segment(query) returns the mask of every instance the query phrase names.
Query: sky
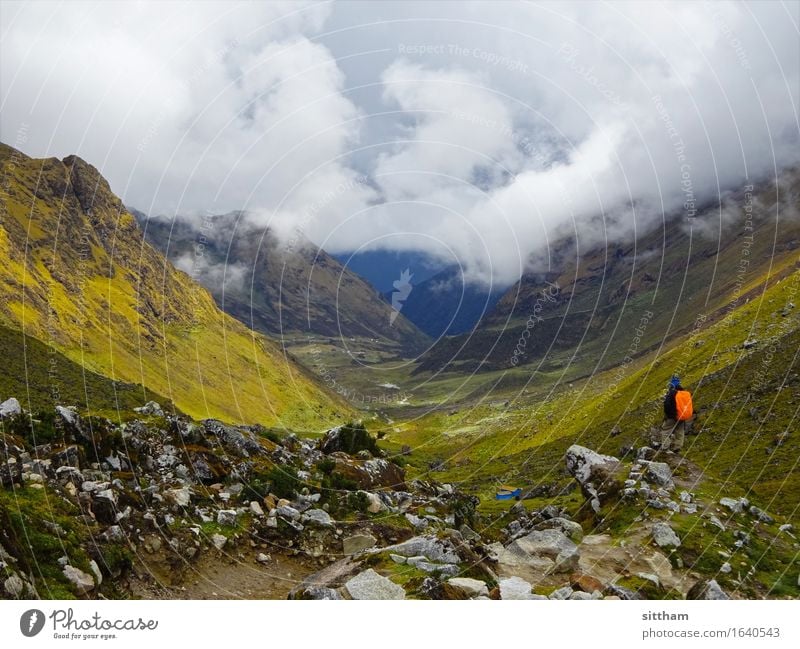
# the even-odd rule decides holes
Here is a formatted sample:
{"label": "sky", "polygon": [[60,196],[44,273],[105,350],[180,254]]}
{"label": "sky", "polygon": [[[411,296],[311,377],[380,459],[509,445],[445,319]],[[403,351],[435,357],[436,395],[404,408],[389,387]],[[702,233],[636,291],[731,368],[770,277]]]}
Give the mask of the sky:
{"label": "sky", "polygon": [[332,253],[381,249],[425,252],[449,264],[460,264],[469,280],[506,286],[526,269],[546,266],[552,241],[579,232],[584,246],[633,236],[670,218],[694,219],[699,208],[800,162],[800,11],[797,3],[554,3],[455,2],[89,3],[5,2],[0,5],[0,140],[34,157],[79,155],[100,169],[126,204],[150,215],[201,219],[204,214],[248,210],[250,228],[269,227],[289,240],[299,232]]}

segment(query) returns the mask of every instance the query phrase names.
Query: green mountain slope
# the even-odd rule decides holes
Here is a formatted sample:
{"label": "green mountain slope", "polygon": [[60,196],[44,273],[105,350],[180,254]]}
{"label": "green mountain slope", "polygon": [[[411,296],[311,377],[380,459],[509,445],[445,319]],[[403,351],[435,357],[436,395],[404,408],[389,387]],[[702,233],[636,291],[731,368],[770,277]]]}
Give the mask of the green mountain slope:
{"label": "green mountain slope", "polygon": [[96,169],[78,158],[34,160],[5,145],[0,147],[0,173],[4,189],[0,202],[0,257],[4,262],[0,281],[0,322],[48,344],[89,370],[116,380],[140,384],[174,402],[177,408],[196,418],[216,417],[230,421],[255,421],[318,429],[348,408],[290,359],[275,344],[250,330],[218,309],[209,293],[186,274],[178,271],[144,240],[134,218],[125,208]]}

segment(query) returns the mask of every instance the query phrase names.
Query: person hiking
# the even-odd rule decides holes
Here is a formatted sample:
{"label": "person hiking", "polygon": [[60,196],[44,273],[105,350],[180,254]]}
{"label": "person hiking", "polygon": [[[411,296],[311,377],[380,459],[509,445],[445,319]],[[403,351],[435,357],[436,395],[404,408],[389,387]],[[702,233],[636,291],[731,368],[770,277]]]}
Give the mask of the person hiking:
{"label": "person hiking", "polygon": [[674,375],[670,381],[667,393],[664,399],[664,420],[662,424],[660,446],[661,450],[667,451],[680,452],[683,446],[686,433],[694,414],[691,393],[681,385],[679,377]]}

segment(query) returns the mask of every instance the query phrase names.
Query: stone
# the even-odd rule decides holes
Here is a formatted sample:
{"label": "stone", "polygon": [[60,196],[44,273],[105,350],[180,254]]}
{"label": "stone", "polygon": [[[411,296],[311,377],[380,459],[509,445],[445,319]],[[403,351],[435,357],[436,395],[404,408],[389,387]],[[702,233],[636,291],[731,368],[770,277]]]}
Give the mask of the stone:
{"label": "stone", "polygon": [[264,516],[264,512],[260,504],[256,501],[251,501],[249,504],[249,509],[251,513],[255,516],[262,517]]}
{"label": "stone", "polygon": [[463,577],[455,577],[448,579],[445,583],[445,595],[457,595],[446,597],[449,599],[473,599],[482,596],[488,597],[489,593],[488,588],[485,582],[475,579]]}
{"label": "stone", "polygon": [[668,523],[663,522],[659,522],[652,525],[651,532],[654,541],[660,548],[677,547],[681,546],[681,541],[677,535],[669,525]]}
{"label": "stone", "polygon": [[674,488],[674,483],[672,477],[672,472],[668,464],[661,462],[642,462],[645,466],[644,478],[650,482],[668,489]]}
{"label": "stone", "polygon": [[570,577],[570,584],[573,589],[579,590],[587,593],[591,593],[604,590],[604,586],[600,580],[590,575],[582,573],[573,573]]}
{"label": "stone", "polygon": [[541,522],[534,526],[534,530],[552,529],[556,529],[561,531],[569,538],[578,544],[583,539],[583,530],[580,524],[562,517],[556,517]]}
{"label": "stone", "polygon": [[592,594],[580,591],[573,591],[568,598],[570,600],[590,600],[595,598],[592,595]]}
{"label": "stone", "polygon": [[360,492],[365,494],[367,498],[368,502],[367,511],[370,513],[378,513],[382,511],[386,508],[378,495],[374,493],[368,492]]}
{"label": "stone", "polygon": [[155,416],[160,417],[164,417],[164,412],[160,405],[154,401],[148,401],[144,406],[133,408],[134,412],[141,414]]}
{"label": "stone", "polygon": [[459,572],[459,568],[453,564],[444,564],[431,562],[424,556],[408,557],[406,563],[419,570],[430,573],[438,573],[445,576],[455,577]]}
{"label": "stone", "polygon": [[351,555],[368,549],[374,547],[377,542],[376,538],[369,534],[355,534],[342,540],[343,550],[343,554],[347,555]]}
{"label": "stone", "polygon": [[223,549],[227,542],[227,538],[220,534],[212,534],[211,539],[212,543],[216,549],[221,550]]}
{"label": "stone", "polygon": [[370,568],[349,579],[343,586],[351,598],[355,600],[400,600],[405,599],[405,593],[404,589],[387,578],[379,574]]}
{"label": "stone", "polygon": [[191,492],[189,487],[181,487],[183,488],[169,489],[165,493],[167,500],[180,507],[188,507],[191,501]]}
{"label": "stone", "polygon": [[271,557],[269,555],[262,553],[258,553],[256,557],[256,561],[261,564],[267,564],[271,561]]}
{"label": "stone", "polygon": [[554,600],[566,600],[570,598],[574,592],[570,586],[564,586],[554,591],[550,594],[549,599]]}
{"label": "stone", "polygon": [[642,598],[637,592],[615,584],[609,584],[604,591],[611,597],[615,597],[621,600],[641,600]]}
{"label": "stone", "polygon": [[98,586],[102,585],[103,579],[102,574],[98,565],[95,560],[89,560],[89,566],[94,576],[97,587]]}
{"label": "stone", "polygon": [[547,599],[546,597],[538,595],[532,594],[532,585],[524,579],[515,576],[502,579],[499,582],[500,600],[520,600],[543,599]]}
{"label": "stone", "polygon": [[217,512],[216,520],[218,524],[228,526],[235,526],[237,522],[238,515],[236,510],[230,509],[222,509]]}
{"label": "stone", "polygon": [[303,523],[315,525],[322,527],[334,527],[334,522],[330,515],[325,511],[321,509],[310,509],[303,514],[301,519]]}
{"label": "stone", "polygon": [[537,557],[546,557],[554,562],[551,572],[572,572],[578,567],[579,555],[577,545],[562,532],[554,529],[545,530],[535,530],[513,542],[509,547],[514,546],[519,550],[529,555]]}
{"label": "stone", "polygon": [[391,560],[398,564],[406,564],[407,560],[407,558],[403,556],[392,553],[390,553],[389,556]]}
{"label": "stone", "polygon": [[729,600],[730,598],[719,585],[715,579],[705,581],[703,580],[696,582],[687,593],[686,599],[693,600]]}
{"label": "stone", "polygon": [[408,557],[423,556],[433,562],[458,564],[460,560],[454,549],[448,544],[434,537],[424,537],[418,536],[401,543],[387,547],[385,550],[390,551],[396,554]]}
{"label": "stone", "polygon": [[749,501],[745,498],[735,499],[726,497],[720,499],[719,504],[729,509],[732,513],[736,514],[741,513],[749,506]]}
{"label": "stone", "polygon": [[14,417],[22,413],[22,409],[18,400],[13,397],[9,398],[0,404],[0,419]]}
{"label": "stone", "polygon": [[771,524],[775,522],[774,518],[764,511],[754,505],[749,508],[750,515],[754,517],[761,522],[767,524]]}
{"label": "stone", "polygon": [[313,586],[304,589],[298,593],[295,599],[304,600],[342,600],[342,597],[339,592],[331,588]]}
{"label": "stone", "polygon": [[612,456],[603,455],[579,445],[571,445],[565,455],[566,468],[578,483],[584,496],[595,513],[599,513],[602,506],[613,494],[621,491],[624,480],[619,474],[621,467],[619,459]]}
{"label": "stone", "polygon": [[95,583],[92,576],[71,565],[68,564],[63,567],[63,573],[66,578],[72,585],[77,594],[85,594],[91,591],[95,588]]}
{"label": "stone", "polygon": [[282,505],[277,507],[277,514],[291,521],[299,520],[301,515],[299,511],[290,505]]}
{"label": "stone", "polygon": [[732,572],[732,568],[730,563],[728,562],[724,562],[720,568],[720,572],[724,574],[728,574]]}
{"label": "stone", "polygon": [[18,575],[13,574],[4,581],[4,589],[7,595],[12,598],[20,598],[24,591],[24,583]]}

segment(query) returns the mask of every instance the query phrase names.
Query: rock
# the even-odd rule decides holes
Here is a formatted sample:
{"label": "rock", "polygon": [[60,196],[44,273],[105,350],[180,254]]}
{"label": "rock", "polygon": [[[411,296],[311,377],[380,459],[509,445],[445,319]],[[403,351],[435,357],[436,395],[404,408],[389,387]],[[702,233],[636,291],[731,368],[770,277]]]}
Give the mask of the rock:
{"label": "rock", "polygon": [[732,572],[732,568],[730,563],[728,562],[724,562],[720,568],[720,572],[724,574],[728,574]]}
{"label": "rock", "polygon": [[554,600],[567,600],[572,596],[573,592],[572,588],[569,586],[564,586],[554,591],[550,594],[549,599]]}
{"label": "rock", "polygon": [[115,497],[112,491],[107,489],[96,493],[91,503],[91,510],[94,515],[96,520],[101,523],[107,525],[111,525],[116,522],[117,510],[116,511]]}
{"label": "rock", "polygon": [[334,521],[327,512],[321,509],[310,509],[303,514],[301,519],[303,523],[317,525],[323,527],[334,527]]}
{"label": "rock", "polygon": [[361,570],[361,564],[353,560],[348,556],[334,563],[313,574],[308,576],[289,593],[288,599],[303,599],[306,592],[310,589],[321,588],[332,589],[337,588],[343,585],[345,581]]}
{"label": "rock", "polygon": [[592,594],[580,591],[573,591],[568,598],[570,600],[589,600],[594,599]]}
{"label": "rock", "polygon": [[398,564],[406,564],[407,560],[407,558],[401,555],[390,553],[389,556],[391,560]]}
{"label": "rock", "polygon": [[618,598],[621,600],[641,600],[642,598],[637,592],[615,584],[609,584],[606,588],[604,592],[608,593],[609,596]]}
{"label": "rock", "polygon": [[559,530],[576,543],[579,543],[583,537],[583,529],[579,523],[560,517],[556,517],[540,522],[534,526],[534,530],[553,529]]}
{"label": "rock", "polygon": [[264,448],[260,445],[255,436],[251,431],[241,427],[236,427],[227,425],[217,420],[211,419],[203,420],[203,427],[207,433],[215,436],[233,454],[239,457],[245,458],[264,453]]}
{"label": "rock", "polygon": [[681,541],[677,535],[667,523],[663,522],[659,522],[652,525],[651,532],[654,541],[660,548],[677,547],[681,546]]}
{"label": "rock", "polygon": [[729,509],[734,514],[742,513],[749,504],[749,501],[745,498],[735,499],[726,497],[720,499],[719,504]]}
{"label": "rock", "polygon": [[103,579],[102,574],[96,561],[90,559],[89,566],[94,576],[97,587],[98,586],[102,585]]}
{"label": "rock", "polygon": [[16,398],[12,397],[0,403],[0,419],[14,417],[22,413],[22,409],[19,402]]}
{"label": "rock", "polygon": [[264,516],[264,512],[260,504],[256,501],[250,501],[249,506],[250,512],[255,516],[262,517]]}
{"label": "rock", "polygon": [[81,595],[92,591],[95,587],[95,583],[93,577],[79,569],[68,564],[63,567],[63,573],[66,578],[72,585],[76,593]]}
{"label": "rock", "polygon": [[717,582],[713,580],[701,580],[694,584],[687,594],[686,599],[691,600],[729,600],[730,598],[723,590]]}
{"label": "rock", "polygon": [[487,585],[482,581],[476,579],[461,577],[453,577],[446,581],[444,587],[445,595],[447,599],[473,599],[482,596],[488,597],[489,593]]}
{"label": "rock", "polygon": [[425,556],[418,556],[416,557],[409,557],[406,562],[409,565],[419,570],[430,573],[438,573],[445,576],[455,577],[459,572],[459,568],[453,564],[445,564],[430,562]]}
{"label": "rock", "polygon": [[359,492],[365,494],[369,503],[366,510],[370,513],[378,513],[384,510],[385,506],[378,495],[370,492]]}
{"label": "rock", "polygon": [[304,589],[298,593],[298,596],[294,599],[305,600],[342,600],[342,596],[335,589],[324,587],[317,587],[313,586]]}
{"label": "rock", "polygon": [[572,445],[566,452],[565,459],[567,470],[574,477],[594,512],[598,513],[604,503],[621,491],[624,479],[620,474],[621,464],[617,458],[601,454],[579,445]]}
{"label": "rock", "polygon": [[373,547],[377,542],[376,538],[369,534],[356,534],[342,540],[343,550],[343,554],[347,555],[351,555]]}
{"label": "rock", "polygon": [[405,592],[402,587],[394,583],[387,578],[380,575],[370,568],[351,578],[345,583],[344,588],[352,599],[357,600],[398,600],[405,599]]}
{"label": "rock", "polygon": [[301,515],[298,510],[293,507],[289,505],[282,505],[276,508],[277,514],[291,521],[299,520]]}
{"label": "rock", "polygon": [[405,490],[405,471],[394,463],[382,458],[377,458],[364,461],[355,459],[342,452],[337,452],[330,456],[335,462],[334,472],[346,479],[354,482],[359,489],[368,490],[384,487],[399,490]]}
{"label": "rock", "polygon": [[259,553],[256,557],[256,561],[261,564],[267,564],[271,561],[271,557],[268,555],[263,553]]}
{"label": "rock", "polygon": [[164,417],[164,412],[161,407],[157,402],[153,401],[148,401],[144,406],[133,408],[134,412],[141,414],[154,416],[159,417]]}
{"label": "rock", "polygon": [[543,599],[547,599],[547,597],[539,595],[533,594],[531,584],[525,580],[519,577],[509,577],[499,580],[499,586],[500,596],[501,600],[520,600]]}
{"label": "rock", "polygon": [[771,524],[775,522],[774,518],[764,511],[754,505],[749,508],[749,513],[758,520],[766,524]]}
{"label": "rock", "polygon": [[509,549],[513,546],[524,553],[536,557],[546,557],[554,562],[551,572],[572,572],[578,567],[579,553],[576,544],[561,531],[553,529],[545,530],[535,530],[511,543]]}
{"label": "rock", "polygon": [[212,543],[217,550],[222,550],[224,546],[225,546],[227,542],[227,538],[219,533],[211,535],[211,539]]}
{"label": "rock", "polygon": [[570,584],[573,589],[579,590],[588,593],[593,593],[597,591],[601,592],[605,589],[601,581],[591,575],[580,573],[575,573],[570,576]]}
{"label": "rock", "polygon": [[405,513],[405,517],[408,521],[415,529],[417,531],[421,531],[425,529],[429,524],[428,520],[417,516],[409,512]]}
{"label": "rock", "polygon": [[661,462],[643,462],[645,466],[644,476],[646,480],[670,490],[674,488],[674,483],[672,477],[672,472],[668,464]]}
{"label": "rock", "polygon": [[383,549],[399,555],[409,557],[422,556],[434,562],[458,564],[460,560],[458,555],[450,544],[433,537],[424,537],[418,536],[401,543]]}
{"label": "rock", "polygon": [[228,526],[235,526],[237,522],[238,515],[236,510],[230,509],[227,510],[223,509],[217,512],[216,520],[218,524]]}
{"label": "rock", "polygon": [[20,598],[24,592],[24,582],[17,574],[13,574],[4,581],[4,589],[7,595],[11,598]]}
{"label": "rock", "polygon": [[188,507],[191,501],[191,492],[189,487],[184,487],[180,488],[167,490],[165,493],[167,500],[180,507]]}
{"label": "rock", "polygon": [[481,536],[466,524],[462,524],[459,528],[459,532],[460,532],[464,540],[470,542],[476,542],[481,540]]}

